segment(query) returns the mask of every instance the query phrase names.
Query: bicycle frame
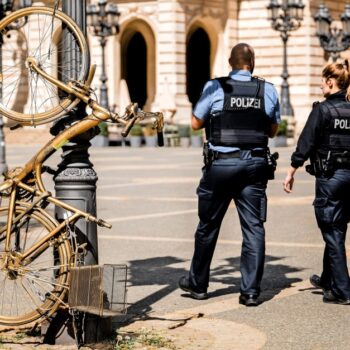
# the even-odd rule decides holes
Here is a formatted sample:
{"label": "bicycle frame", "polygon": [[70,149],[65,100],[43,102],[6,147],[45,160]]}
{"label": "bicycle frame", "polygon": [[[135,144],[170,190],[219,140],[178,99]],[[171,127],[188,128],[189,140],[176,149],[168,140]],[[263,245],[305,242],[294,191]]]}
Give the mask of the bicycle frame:
{"label": "bicycle frame", "polygon": [[[8,47],[9,59],[8,75],[1,76],[7,99],[0,104],[2,113],[19,124],[28,125],[40,124],[57,119],[72,110],[80,101],[92,109],[91,114],[79,120],[46,143],[23,167],[9,170],[5,175],[5,181],[0,184],[0,194],[7,197],[6,204],[0,208],[0,240],[1,245],[0,264],[3,288],[0,288],[0,323],[6,325],[21,325],[50,317],[59,307],[69,307],[66,298],[71,289],[72,268],[78,266],[85,252],[87,244],[79,231],[74,229],[77,220],[82,219],[110,228],[110,224],[70,205],[60,200],[47,191],[42,179],[42,174],[45,170],[44,162],[58,150],[75,137],[97,126],[100,122],[110,120],[124,126],[122,136],[126,136],[135,122],[154,117],[153,128],[157,128],[158,136],[162,135],[163,117],[162,113],[148,113],[138,110],[137,104],[129,105],[124,114],[119,115],[99,106],[94,99],[90,86],[95,70],[95,66],[90,67],[89,52],[84,36],[74,22],[70,18],[58,11],[43,7],[31,7],[27,10],[21,10],[0,21],[3,37],[17,21],[25,21],[38,27],[39,38],[33,27],[28,27],[27,36],[32,38],[34,47],[27,45],[26,54],[20,57],[21,63],[12,60],[12,47]],[[74,73],[77,80],[64,83],[44,71],[46,68],[62,77],[66,76],[65,63],[58,60],[67,49],[61,37],[63,27],[76,43],[81,63]],[[13,97],[22,76],[30,77],[28,88],[28,108],[22,111],[17,111]],[[57,207],[66,212],[62,222],[58,222],[51,213],[51,207]],[[38,95],[42,101],[36,104]]]}
{"label": "bicycle frame", "polygon": [[[6,235],[5,252],[10,253],[10,237],[13,225],[23,217],[26,213],[17,218],[13,219],[17,197],[17,188],[21,188],[32,194],[36,197],[33,206],[43,200],[53,204],[73,213],[65,222],[60,223],[55,229],[30,248],[22,253],[16,253],[16,257],[21,261],[34,254],[40,254],[40,251],[45,249],[50,240],[62,230],[68,224],[73,224],[80,218],[97,223],[100,226],[111,228],[112,226],[106,222],[78,209],[71,206],[53,197],[46,190],[42,180],[42,168],[43,164],[50,156],[76,136],[87,131],[96,126],[102,121],[110,119],[125,126],[122,135],[126,136],[133,125],[136,121],[151,117],[155,117],[154,125],[160,133],[163,127],[163,117],[162,113],[152,113],[138,112],[136,103],[130,106],[123,117],[109,111],[102,107],[90,97],[90,86],[95,70],[95,66],[91,67],[88,78],[85,85],[79,85],[73,82],[65,84],[49,75],[39,68],[34,58],[29,57],[27,60],[28,67],[59,88],[67,93],[75,96],[92,109],[92,113],[62,132],[52,139],[36,153],[18,174],[12,174],[9,172],[4,176],[8,179],[0,186],[0,192],[11,189],[8,218],[6,228]],[[33,174],[35,178],[35,182],[37,189],[27,185],[23,181],[29,174]]]}
{"label": "bicycle frame", "polygon": [[35,176],[38,187],[42,192],[45,192],[45,188],[41,178],[41,170],[43,162],[49,158],[52,154],[76,136],[98,125],[101,121],[105,121],[109,119],[113,121],[125,125],[122,136],[126,136],[136,121],[152,117],[156,118],[154,127],[157,128],[158,134],[162,132],[164,121],[162,113],[152,113],[138,112],[136,104],[130,105],[125,114],[122,118],[118,114],[113,113],[102,107],[90,97],[90,86],[96,67],[92,65],[86,84],[82,86],[76,85],[72,82],[65,84],[53,77],[49,75],[39,68],[34,58],[29,57],[27,60],[28,67],[62,90],[69,94],[73,94],[94,111],[91,114],[62,132],[46,144],[25,166],[22,172],[16,176],[16,181],[22,180],[29,174],[35,171]]}

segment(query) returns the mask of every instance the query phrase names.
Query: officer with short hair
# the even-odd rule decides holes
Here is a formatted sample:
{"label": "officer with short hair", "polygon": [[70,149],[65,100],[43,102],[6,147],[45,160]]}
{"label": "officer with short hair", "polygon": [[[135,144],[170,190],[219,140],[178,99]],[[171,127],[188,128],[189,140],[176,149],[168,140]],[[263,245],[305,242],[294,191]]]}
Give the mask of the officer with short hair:
{"label": "officer with short hair", "polygon": [[274,164],[270,165],[268,146],[268,137],[275,137],[280,119],[278,95],[273,85],[258,78],[252,77],[255,63],[254,51],[249,45],[241,43],[232,48],[229,61],[232,70],[229,76],[211,80],[206,84],[192,116],[192,128],[196,130],[205,127],[208,143],[204,151],[205,165],[202,178],[197,190],[199,223],[195,235],[195,249],[189,274],[179,279],[179,287],[196,299],[206,299],[209,280],[210,266],[222,221],[230,203],[233,199],[237,208],[243,235],[240,270],[242,275],[239,302],[247,306],[257,306],[264,266],[265,252],[265,236],[264,225],[267,205],[266,190],[268,178],[272,178]]}
{"label": "officer with short hair", "polygon": [[350,219],[350,102],[350,77],[348,60],[343,63],[329,64],[323,69],[321,87],[325,100],[320,103],[315,103],[298,141],[297,147],[291,158],[291,165],[284,182],[284,189],[288,194],[292,191],[295,171],[309,158],[311,164],[305,168],[310,174],[316,176],[316,194],[314,202],[315,215],[325,243],[325,248],[323,262],[323,271],[321,276],[316,275],[310,276],[310,281],[315,287],[324,289],[323,301],[327,303],[334,303],[346,305],[350,305],[350,283],[345,246],[345,240],[348,223]]}

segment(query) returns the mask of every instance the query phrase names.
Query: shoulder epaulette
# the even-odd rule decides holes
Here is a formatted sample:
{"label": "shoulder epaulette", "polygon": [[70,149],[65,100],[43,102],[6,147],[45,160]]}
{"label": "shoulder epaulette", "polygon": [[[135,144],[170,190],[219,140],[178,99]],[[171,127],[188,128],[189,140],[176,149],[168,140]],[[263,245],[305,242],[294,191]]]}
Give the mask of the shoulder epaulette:
{"label": "shoulder epaulette", "polygon": [[254,78],[258,80],[260,80],[266,82],[266,80],[262,77],[256,76],[252,76],[252,78]]}

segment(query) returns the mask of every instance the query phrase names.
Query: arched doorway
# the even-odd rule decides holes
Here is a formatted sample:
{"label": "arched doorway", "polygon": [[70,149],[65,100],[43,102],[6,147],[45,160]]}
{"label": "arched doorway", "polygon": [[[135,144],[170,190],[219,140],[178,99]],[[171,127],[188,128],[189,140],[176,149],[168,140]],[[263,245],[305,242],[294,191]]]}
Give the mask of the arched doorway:
{"label": "arched doorway", "polygon": [[140,108],[143,108],[147,99],[147,47],[145,39],[140,32],[134,32],[125,45],[122,63],[122,79],[126,80],[129,90],[130,97],[132,102],[137,102]]}
{"label": "arched doorway", "polygon": [[209,36],[205,30],[201,28],[198,28],[189,35],[187,42],[186,64],[187,72],[187,94],[189,99],[193,106],[195,105],[199,98],[204,85],[210,78],[210,66],[211,48]]}

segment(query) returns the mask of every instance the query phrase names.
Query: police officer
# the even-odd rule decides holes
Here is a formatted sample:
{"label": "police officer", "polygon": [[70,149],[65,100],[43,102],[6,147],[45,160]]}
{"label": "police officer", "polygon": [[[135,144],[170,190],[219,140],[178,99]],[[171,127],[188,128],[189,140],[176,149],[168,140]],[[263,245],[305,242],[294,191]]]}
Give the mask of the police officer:
{"label": "police officer", "polygon": [[265,252],[265,238],[264,223],[266,219],[266,187],[268,179],[269,168],[267,160],[268,138],[275,136],[280,118],[278,96],[274,87],[263,80],[252,76],[255,62],[254,51],[249,45],[241,43],[232,48],[229,61],[232,70],[229,76],[216,79],[207,82],[192,115],[192,128],[196,130],[205,127],[209,148],[205,152],[205,165],[202,178],[197,189],[199,222],[195,235],[195,249],[189,274],[179,279],[179,287],[196,299],[206,299],[209,279],[210,266],[222,221],[232,199],[234,200],[240,220],[243,237],[240,272],[242,276],[239,302],[248,306],[257,306],[264,266]]}
{"label": "police officer", "polygon": [[350,93],[350,77],[348,60],[343,64],[330,64],[325,67],[322,73],[321,89],[326,99],[320,103],[315,103],[298,141],[297,147],[291,158],[291,165],[284,182],[284,189],[288,194],[292,191],[295,171],[309,158],[311,164],[306,167],[309,173],[316,176],[316,194],[314,202],[315,215],[325,243],[323,262],[323,271],[321,276],[316,275],[310,276],[310,281],[315,287],[324,289],[323,302],[350,305],[350,285],[345,246],[345,239],[347,227],[350,217],[350,105],[349,101]]}

